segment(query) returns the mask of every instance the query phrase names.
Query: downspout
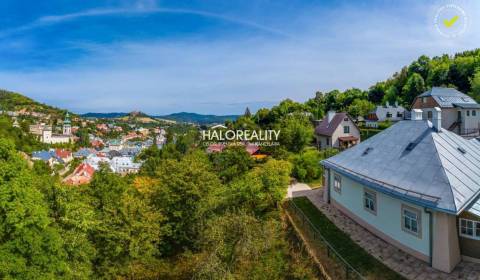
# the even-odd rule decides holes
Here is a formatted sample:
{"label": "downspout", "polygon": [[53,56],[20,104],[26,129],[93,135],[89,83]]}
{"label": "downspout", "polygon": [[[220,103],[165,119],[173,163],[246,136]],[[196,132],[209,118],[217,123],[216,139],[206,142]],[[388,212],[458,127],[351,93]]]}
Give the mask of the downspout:
{"label": "downspout", "polygon": [[327,192],[327,203],[330,204],[330,189],[331,184],[330,180],[331,182],[330,176],[331,174],[330,173],[331,169],[329,167],[327,170],[327,187],[328,185]]}
{"label": "downspout", "polygon": [[424,210],[425,213],[429,214],[429,264],[432,268],[433,264],[433,219],[432,211],[425,207]]}

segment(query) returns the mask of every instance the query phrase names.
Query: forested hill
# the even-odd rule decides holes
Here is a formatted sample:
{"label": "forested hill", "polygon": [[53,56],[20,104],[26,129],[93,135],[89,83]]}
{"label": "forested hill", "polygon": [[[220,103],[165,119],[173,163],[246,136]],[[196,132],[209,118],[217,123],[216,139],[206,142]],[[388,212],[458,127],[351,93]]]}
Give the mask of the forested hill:
{"label": "forested hill", "polygon": [[[316,118],[320,118],[329,110],[345,111],[354,117],[363,116],[373,109],[375,105],[383,104],[388,101],[392,105],[395,101],[409,109],[415,97],[432,87],[453,87],[471,96],[475,99],[480,102],[480,48],[475,50],[462,52],[451,56],[449,55],[436,56],[432,58],[423,55],[409,65],[405,66],[385,81],[381,81],[364,90],[356,88],[351,88],[344,91],[334,90],[327,92],[317,92],[315,96],[303,104],[306,110],[311,112]],[[266,109],[262,109],[264,115]]]}
{"label": "forested hill", "polygon": [[375,84],[368,91],[368,97],[371,102],[375,103],[379,103],[383,101],[398,101],[406,105],[410,105],[415,97],[429,88],[436,86],[453,87],[464,93],[469,94],[473,97],[478,100],[480,96],[479,88],[480,86],[480,48],[475,50],[458,53],[452,56],[446,55],[438,56],[431,58],[423,55],[409,65],[404,67],[390,78],[386,81]]}
{"label": "forested hill", "polygon": [[217,115],[205,115],[194,113],[181,112],[179,113],[174,113],[169,115],[159,116],[157,118],[172,120],[179,122],[185,122],[203,124],[219,123],[223,123],[228,120],[235,121],[238,117],[238,115],[225,115],[221,116]]}
{"label": "forested hill", "polygon": [[14,92],[9,91],[0,89],[0,111],[18,111],[25,110],[28,112],[35,112],[54,115],[62,116],[66,111],[61,109],[44,104],[38,102],[21,94]]}

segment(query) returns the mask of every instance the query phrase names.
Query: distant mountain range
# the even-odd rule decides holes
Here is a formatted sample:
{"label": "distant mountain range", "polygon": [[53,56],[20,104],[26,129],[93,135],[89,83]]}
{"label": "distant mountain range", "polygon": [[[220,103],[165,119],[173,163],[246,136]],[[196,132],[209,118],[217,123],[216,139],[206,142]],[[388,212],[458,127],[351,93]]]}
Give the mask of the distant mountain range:
{"label": "distant mountain range", "polygon": [[[183,112],[166,115],[156,116],[149,116],[152,118],[170,120],[181,122],[195,123],[202,124],[223,123],[227,120],[235,120],[240,116],[236,115],[204,115],[202,114]],[[81,117],[92,118],[122,118],[131,115],[132,113],[115,112],[111,113],[88,113],[81,115]],[[140,114],[137,111],[136,114]]]}

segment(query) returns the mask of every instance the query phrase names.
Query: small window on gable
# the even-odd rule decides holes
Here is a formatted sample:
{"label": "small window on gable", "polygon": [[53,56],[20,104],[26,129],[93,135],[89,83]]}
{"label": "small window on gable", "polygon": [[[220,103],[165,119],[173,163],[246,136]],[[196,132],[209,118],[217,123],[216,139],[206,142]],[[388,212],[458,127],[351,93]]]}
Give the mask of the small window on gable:
{"label": "small window on gable", "polygon": [[344,121],[348,121],[349,120],[347,116],[346,118],[345,116]]}
{"label": "small window on gable", "polygon": [[344,126],[344,133],[350,133],[350,127],[348,126]]}
{"label": "small window on gable", "polygon": [[334,177],[334,190],[339,193],[341,193],[341,176],[337,174],[335,174]]}

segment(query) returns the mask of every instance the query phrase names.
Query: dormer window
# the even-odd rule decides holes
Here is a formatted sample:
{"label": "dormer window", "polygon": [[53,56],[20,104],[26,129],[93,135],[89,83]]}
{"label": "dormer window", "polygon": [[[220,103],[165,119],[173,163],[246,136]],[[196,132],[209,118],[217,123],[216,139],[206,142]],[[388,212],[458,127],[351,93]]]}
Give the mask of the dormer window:
{"label": "dormer window", "polygon": [[423,104],[427,103],[427,97],[422,97],[422,103],[425,103]]}

